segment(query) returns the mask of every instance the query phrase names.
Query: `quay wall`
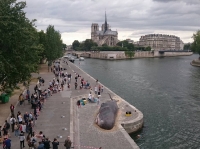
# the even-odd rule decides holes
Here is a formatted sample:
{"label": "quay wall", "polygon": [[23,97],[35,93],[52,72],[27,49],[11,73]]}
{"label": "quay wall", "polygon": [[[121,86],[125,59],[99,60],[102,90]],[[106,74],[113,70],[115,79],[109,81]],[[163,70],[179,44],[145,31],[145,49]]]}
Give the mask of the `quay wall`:
{"label": "quay wall", "polygon": [[[74,52],[74,56],[75,55],[78,57],[82,56],[83,57],[99,59],[104,59],[115,60],[126,59],[130,59],[130,58],[126,56],[124,51],[101,51],[99,52]],[[131,58],[147,58],[162,57],[185,56],[189,56],[193,54],[193,52],[169,52],[159,53],[159,51],[135,51],[134,57]]]}
{"label": "quay wall", "polygon": [[[108,90],[110,92],[116,97],[120,98],[120,101],[124,103],[124,105],[129,105],[132,110],[130,111],[133,111],[137,112],[137,117],[131,120],[125,120],[127,121],[120,120],[117,122],[119,129],[120,127],[119,131],[121,131],[124,135],[124,136],[130,143],[134,149],[139,149],[139,148],[134,141],[130,136],[129,134],[132,133],[136,132],[142,129],[144,121],[143,119],[144,117],[143,118],[143,113],[140,111],[135,107],[129,103],[112,91],[104,85],[103,84],[99,82],[100,84],[104,86],[104,89]],[[81,70],[91,78],[95,81],[95,79],[87,73],[81,69],[76,65],[72,63],[72,65],[76,66],[77,68]]]}
{"label": "quay wall", "polygon": [[171,57],[175,56],[173,57],[178,56],[189,56],[193,54],[193,52],[165,52],[162,54],[157,51],[154,51],[154,57]]}

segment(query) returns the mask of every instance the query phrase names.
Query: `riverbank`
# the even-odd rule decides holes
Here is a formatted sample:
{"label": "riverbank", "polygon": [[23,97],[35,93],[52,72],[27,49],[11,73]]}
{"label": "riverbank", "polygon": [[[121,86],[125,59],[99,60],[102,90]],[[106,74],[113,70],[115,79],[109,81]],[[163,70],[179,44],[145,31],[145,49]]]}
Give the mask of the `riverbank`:
{"label": "riverbank", "polygon": [[[79,109],[76,105],[77,100],[84,98],[87,98],[89,91],[85,90],[76,90],[79,95],[72,93],[71,100],[71,122],[74,121],[71,124],[70,133],[73,137],[75,144],[86,145],[93,147],[101,147],[105,149],[111,149],[113,148],[118,149],[122,149],[126,145],[126,149],[133,148],[139,148],[128,134],[129,133],[137,131],[141,129],[143,125],[143,114],[137,109],[131,105],[123,99],[110,90],[101,83],[99,84],[104,86],[104,90],[100,97],[101,103],[105,102],[110,100],[108,93],[110,93],[114,99],[119,100],[118,104],[119,110],[117,117],[116,123],[113,129],[108,131],[100,129],[95,123],[95,119],[98,112],[99,108],[96,103],[88,103],[80,108]],[[69,65],[72,70],[80,75],[92,85],[92,90],[96,84],[96,80],[72,63],[69,63]],[[125,116],[126,111],[131,111],[132,115],[128,117]]]}
{"label": "riverbank", "polygon": [[[105,51],[89,52],[79,51],[75,51],[70,54],[77,56],[79,58],[80,56],[88,58],[100,59],[109,60],[120,60],[129,59],[131,58],[127,55],[126,55],[124,51]],[[138,58],[151,58],[164,57],[168,57],[185,56],[189,56],[193,54],[193,52],[183,51],[135,51],[133,57],[132,55],[131,59]]]}
{"label": "riverbank", "polygon": [[190,63],[192,66],[200,67],[200,60],[198,59],[194,60]]}
{"label": "riverbank", "polygon": [[[126,149],[137,149],[139,148],[132,138],[128,135],[127,131],[130,132],[134,132],[142,128],[143,122],[143,114],[137,109],[108,89],[109,88],[104,87],[104,91],[101,95],[100,99],[101,103],[110,100],[108,93],[110,93],[112,97],[118,101],[119,111],[117,117],[116,123],[113,129],[108,131],[103,130],[98,127],[95,123],[95,117],[98,111],[99,107],[96,103],[89,103],[79,109],[76,105],[77,100],[83,97],[87,97],[90,90],[88,89],[81,89],[74,90],[75,76],[75,72],[82,76],[86,80],[91,83],[92,89],[96,84],[95,79],[90,76],[72,63],[68,62],[69,66],[61,62],[61,66],[67,69],[67,72],[72,74],[71,87],[72,88],[68,88],[67,85],[64,85],[64,90],[54,94],[48,98],[44,104],[41,112],[33,129],[37,133],[42,130],[44,135],[51,140],[57,138],[60,143],[59,147],[60,149],[64,148],[63,143],[66,138],[70,135],[73,143],[72,146],[76,149],[89,148],[98,149],[100,146],[104,149],[113,149],[111,148],[120,149],[126,147]],[[35,77],[42,77],[45,81],[44,86],[40,86],[42,90],[47,89],[49,85],[49,81],[52,80],[54,76],[52,72],[46,72],[38,74],[31,74]],[[16,105],[15,110],[15,115],[18,110],[23,114],[27,112],[29,113],[33,111],[30,104],[26,101],[22,106]],[[19,141],[18,137],[14,137],[14,133],[10,133],[10,138],[15,149],[19,149]],[[36,83],[29,85],[29,87],[31,94],[34,92],[34,87]],[[127,110],[131,111],[132,115],[128,117],[124,116]],[[3,119],[7,119],[7,115],[5,115]],[[79,86],[80,84],[80,80],[78,80]],[[17,102],[18,98],[15,98]],[[2,113],[0,117],[3,117]],[[27,146],[26,142],[24,146]]]}

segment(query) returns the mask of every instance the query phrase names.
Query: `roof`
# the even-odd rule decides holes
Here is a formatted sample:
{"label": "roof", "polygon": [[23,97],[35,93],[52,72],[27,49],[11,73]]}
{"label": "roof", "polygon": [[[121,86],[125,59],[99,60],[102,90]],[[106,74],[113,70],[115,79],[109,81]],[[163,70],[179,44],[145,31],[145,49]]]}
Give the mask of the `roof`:
{"label": "roof", "polygon": [[118,34],[117,31],[113,31],[107,30],[104,34],[104,31],[97,31],[95,32],[99,35],[117,35]]}

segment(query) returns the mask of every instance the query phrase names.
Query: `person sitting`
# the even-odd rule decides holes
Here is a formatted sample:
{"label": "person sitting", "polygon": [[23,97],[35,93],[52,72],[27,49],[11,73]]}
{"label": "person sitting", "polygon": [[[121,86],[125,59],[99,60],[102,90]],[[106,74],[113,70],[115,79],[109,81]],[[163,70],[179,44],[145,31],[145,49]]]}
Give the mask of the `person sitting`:
{"label": "person sitting", "polygon": [[90,92],[88,96],[88,101],[91,102],[92,102],[92,96]]}

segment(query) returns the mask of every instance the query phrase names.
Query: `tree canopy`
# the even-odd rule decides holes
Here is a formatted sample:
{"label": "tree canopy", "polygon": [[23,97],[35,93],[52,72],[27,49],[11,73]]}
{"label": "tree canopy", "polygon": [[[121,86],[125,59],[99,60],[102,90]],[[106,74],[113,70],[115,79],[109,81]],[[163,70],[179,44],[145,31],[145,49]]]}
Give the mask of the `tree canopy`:
{"label": "tree canopy", "polygon": [[25,13],[23,10],[27,4],[24,2],[16,2],[16,0],[1,0],[0,3],[0,18],[1,16],[0,25],[0,78],[1,88],[2,90],[9,86],[10,87],[14,87],[19,82],[26,81],[30,77],[30,73],[36,71],[38,64],[40,58],[39,55],[43,50],[42,46],[38,44],[38,35],[36,30],[34,27],[34,21],[31,21],[25,17]]}
{"label": "tree canopy", "polygon": [[93,42],[91,39],[87,39],[81,43],[77,40],[75,40],[72,44],[72,46],[74,50],[85,51],[89,51],[95,49],[93,48],[98,46],[97,43]]}
{"label": "tree canopy", "polygon": [[46,56],[49,60],[53,60],[61,56],[62,50],[62,42],[60,39],[61,37],[58,31],[55,31],[53,26],[49,26],[46,33],[42,32],[38,33],[36,29],[34,24],[35,20],[30,21],[26,16],[23,10],[26,6],[26,2],[19,2],[16,0],[1,0],[0,3],[0,46],[0,90],[4,90],[8,87],[11,88],[15,88],[18,83],[26,81],[30,79],[32,72],[36,72],[38,69],[38,65],[41,58]]}
{"label": "tree canopy", "polygon": [[191,46],[192,51],[198,53],[200,57],[200,30],[198,30],[195,35],[194,33],[192,38],[194,39],[194,40]]}
{"label": "tree canopy", "polygon": [[135,50],[134,45],[135,44],[130,43],[126,40],[124,40],[119,42],[118,41],[117,46],[126,47],[128,50],[133,51]]}

